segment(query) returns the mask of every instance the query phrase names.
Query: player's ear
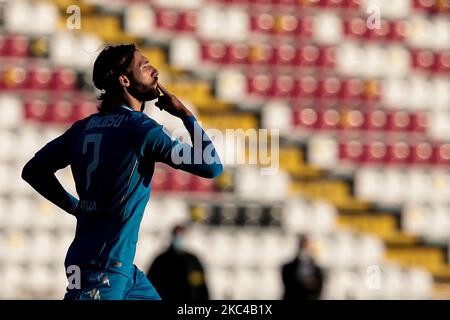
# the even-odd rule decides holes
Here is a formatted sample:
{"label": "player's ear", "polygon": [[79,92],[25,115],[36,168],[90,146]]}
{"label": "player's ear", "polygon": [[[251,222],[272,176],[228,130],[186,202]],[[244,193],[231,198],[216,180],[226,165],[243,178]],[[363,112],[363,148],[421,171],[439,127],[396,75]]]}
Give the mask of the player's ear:
{"label": "player's ear", "polygon": [[130,85],[130,81],[126,75],[120,75],[119,77],[119,81],[122,86],[125,87],[129,87]]}

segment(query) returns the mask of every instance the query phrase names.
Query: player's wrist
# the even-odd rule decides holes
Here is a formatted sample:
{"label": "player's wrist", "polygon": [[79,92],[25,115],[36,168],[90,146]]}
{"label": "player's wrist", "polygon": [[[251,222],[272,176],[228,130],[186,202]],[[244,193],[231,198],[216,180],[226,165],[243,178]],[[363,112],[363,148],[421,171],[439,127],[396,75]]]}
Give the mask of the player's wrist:
{"label": "player's wrist", "polygon": [[183,120],[194,116],[185,106],[184,108],[180,110],[179,117],[180,118]]}

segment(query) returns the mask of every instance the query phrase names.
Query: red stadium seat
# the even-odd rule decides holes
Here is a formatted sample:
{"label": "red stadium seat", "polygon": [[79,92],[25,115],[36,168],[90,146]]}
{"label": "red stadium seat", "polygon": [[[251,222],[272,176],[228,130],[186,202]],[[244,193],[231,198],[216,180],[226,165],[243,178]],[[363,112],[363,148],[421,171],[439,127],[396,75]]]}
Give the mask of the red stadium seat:
{"label": "red stadium seat", "polygon": [[28,73],[27,79],[25,87],[28,89],[42,90],[46,90],[49,89],[52,76],[49,68],[42,66],[38,66],[40,67],[31,68]]}
{"label": "red stadium seat", "polygon": [[443,52],[437,53],[435,57],[435,63],[433,67],[433,71],[440,73],[450,73],[450,51],[445,51]]}
{"label": "red stadium seat", "polygon": [[181,170],[176,170],[171,168],[169,170],[168,168],[169,180],[168,190],[171,191],[188,191],[191,184],[192,175],[191,174]]}
{"label": "red stadium seat", "polygon": [[412,53],[412,58],[413,68],[427,70],[431,70],[435,63],[435,58],[434,53],[430,50],[417,50]]}
{"label": "red stadium seat", "polygon": [[294,36],[301,33],[302,31],[301,29],[300,31],[301,25],[301,20],[294,14],[288,13],[290,14],[283,14],[276,17],[275,22],[275,29],[277,34]]}
{"label": "red stadium seat", "polygon": [[364,19],[357,17],[353,18],[349,18],[351,19],[344,21],[344,35],[350,38],[360,38],[366,35],[367,31],[366,22]]}
{"label": "red stadium seat", "polygon": [[317,66],[323,68],[334,68],[336,63],[336,48],[334,47],[323,47],[319,49],[319,55],[317,60],[316,63]]}
{"label": "red stadium seat", "polygon": [[269,12],[255,12],[257,13],[253,13],[250,17],[250,25],[251,31],[256,33],[271,34],[275,32],[275,16],[273,15]]}
{"label": "red stadium seat", "polygon": [[349,9],[358,9],[360,8],[361,0],[344,0],[342,4],[343,7]]}
{"label": "red stadium seat", "polygon": [[364,90],[364,84],[362,80],[358,78],[353,78],[343,81],[341,90],[340,91],[340,97],[343,101],[360,100],[362,97]]}
{"label": "red stadium seat", "polygon": [[244,43],[234,43],[227,46],[224,61],[228,64],[248,64],[250,61],[250,49],[248,45]]}
{"label": "red stadium seat", "polygon": [[180,13],[177,22],[176,28],[178,31],[185,32],[195,32],[197,28],[197,13],[194,11],[186,11]]}
{"label": "red stadium seat", "polygon": [[296,88],[297,90],[297,85],[296,81],[292,76],[288,75],[280,75],[276,77],[275,76],[273,92],[268,93],[276,97],[283,97],[285,98],[292,97],[296,96],[297,93]]}
{"label": "red stadium seat", "polygon": [[61,99],[50,103],[48,106],[48,112],[46,120],[50,122],[59,123],[70,123],[72,120],[72,113],[73,115],[74,108],[71,102],[70,102],[66,99]]}
{"label": "red stadium seat", "polygon": [[418,132],[425,133],[428,125],[428,116],[427,112],[417,112],[413,114],[410,114],[410,125],[409,129],[412,131]]}
{"label": "red stadium seat", "polygon": [[206,62],[217,63],[223,63],[225,59],[226,55],[226,45],[220,42],[206,42],[208,43],[202,43],[201,48],[201,50],[202,60]]}
{"label": "red stadium seat", "polygon": [[318,4],[319,4],[320,7],[327,8],[338,8],[343,7],[345,0],[319,0]]}
{"label": "red stadium seat", "polygon": [[415,164],[429,164],[432,162],[433,156],[433,149],[431,144],[427,142],[420,142],[422,143],[414,144],[411,148],[411,162]]}
{"label": "red stadium seat", "polygon": [[390,30],[391,26],[389,22],[388,21],[384,19],[380,19],[380,28],[368,29],[367,30],[365,34],[367,39],[371,40],[382,41],[387,39],[391,31]]}
{"label": "red stadium seat", "polygon": [[367,130],[374,131],[381,131],[386,130],[387,124],[387,113],[382,110],[373,110],[375,111],[365,113],[365,126]]}
{"label": "red stadium seat", "polygon": [[192,176],[191,179],[191,183],[189,187],[188,188],[189,191],[200,192],[209,193],[214,191],[215,189],[215,181],[212,179],[207,179],[197,176]]}
{"label": "red stadium seat", "polygon": [[317,65],[319,60],[319,51],[318,47],[311,45],[307,45],[299,48],[300,52],[299,53],[299,62],[300,66],[309,67],[313,67]]}
{"label": "red stadium seat", "polygon": [[306,129],[313,129],[316,127],[319,120],[317,111],[312,108],[307,107],[305,108],[295,108],[293,111],[293,116],[294,126],[299,128]]}
{"label": "red stadium seat", "polygon": [[435,0],[413,0],[413,7],[418,10],[431,11],[435,2]]}
{"label": "red stadium seat", "polygon": [[156,19],[156,27],[161,29],[170,30],[175,30],[179,24],[179,14],[177,11],[169,9],[159,9],[155,11]]}
{"label": "red stadium seat", "polygon": [[271,0],[272,4],[277,5],[279,5],[293,7],[297,5],[298,5],[298,0]]}
{"label": "red stadium seat", "polygon": [[209,0],[212,1],[218,1],[224,3],[226,5],[233,5],[238,4],[240,5],[247,4],[252,0]]}
{"label": "red stadium seat", "polygon": [[4,37],[0,37],[0,56],[15,57],[25,57],[29,55],[29,41],[27,37],[18,35],[9,35]]}
{"label": "red stadium seat", "polygon": [[362,130],[366,127],[365,123],[365,119],[364,115],[361,111],[356,109],[354,109],[343,112],[342,117],[342,128],[346,130]]}
{"label": "red stadium seat", "polygon": [[266,97],[270,95],[272,90],[273,90],[273,78],[266,74],[255,74],[257,75],[253,75],[248,78],[248,92],[250,95],[254,95],[260,97]]}
{"label": "red stadium seat", "polygon": [[297,93],[298,91],[298,97],[303,98],[312,98],[316,96],[316,93],[318,89],[318,82],[316,78],[312,76],[304,76],[298,79],[298,87],[296,91]]}
{"label": "red stadium seat", "polygon": [[314,20],[313,16],[304,16],[299,19],[299,26],[296,30],[296,33],[299,37],[308,39],[312,38],[314,30]]}
{"label": "red stadium seat", "polygon": [[385,143],[381,141],[373,141],[368,143],[363,146],[363,153],[362,160],[363,162],[372,163],[382,163],[387,161],[387,147]]}
{"label": "red stadium seat", "polygon": [[319,81],[318,88],[316,92],[316,96],[317,98],[326,99],[334,99],[338,97],[340,93],[341,87],[342,87],[340,79],[339,79],[335,77],[328,77]]}
{"label": "red stadium seat", "polygon": [[74,110],[72,116],[74,121],[82,119],[88,116],[97,112],[97,103],[91,100],[85,99],[81,97],[74,103]]}
{"label": "red stadium seat", "polygon": [[299,56],[299,52],[296,48],[296,47],[290,44],[283,44],[279,46],[274,48],[274,53],[273,51],[275,63],[277,65],[295,65],[299,64],[300,61]]}
{"label": "red stadium seat", "polygon": [[388,116],[386,130],[397,131],[407,131],[410,129],[411,125],[411,120],[410,116],[407,112],[403,111],[398,111],[388,114]]}
{"label": "red stadium seat", "polygon": [[47,102],[41,99],[35,98],[29,98],[25,101],[24,105],[25,111],[25,118],[27,119],[39,121],[45,121],[47,115],[48,109],[48,107]]}
{"label": "red stadium seat", "polygon": [[328,108],[328,109],[318,111],[318,119],[316,127],[319,129],[326,130],[336,130],[340,128],[340,113],[335,109]]}
{"label": "red stadium seat", "polygon": [[405,39],[407,31],[407,22],[405,21],[394,21],[390,23],[388,38],[389,40],[403,42]]}
{"label": "red stadium seat", "polygon": [[75,90],[77,86],[77,76],[75,72],[71,69],[67,68],[63,68],[55,71],[53,73],[50,86],[51,89],[59,91],[66,91]]}
{"label": "red stadium seat", "polygon": [[387,163],[396,164],[404,164],[409,162],[410,161],[411,153],[411,149],[409,145],[407,143],[403,142],[395,142],[397,143],[389,144],[387,147],[387,152],[386,161]]}
{"label": "red stadium seat", "polygon": [[273,0],[248,0],[248,3],[253,5],[258,6],[270,5],[272,1]]}
{"label": "red stadium seat", "polygon": [[357,163],[361,161],[363,157],[364,149],[363,145],[360,141],[356,140],[351,140],[351,141],[340,143],[339,148],[339,158],[344,161],[347,162],[357,162]]}
{"label": "red stadium seat", "polygon": [[169,174],[167,170],[163,166],[157,165],[156,164],[152,180],[152,191],[158,192],[159,191],[165,191],[168,189],[170,181],[169,180]]}
{"label": "red stadium seat", "polygon": [[450,164],[450,143],[443,143],[445,144],[441,144],[434,147],[434,152],[435,158],[433,159],[435,164],[441,165],[445,165],[447,168]]}

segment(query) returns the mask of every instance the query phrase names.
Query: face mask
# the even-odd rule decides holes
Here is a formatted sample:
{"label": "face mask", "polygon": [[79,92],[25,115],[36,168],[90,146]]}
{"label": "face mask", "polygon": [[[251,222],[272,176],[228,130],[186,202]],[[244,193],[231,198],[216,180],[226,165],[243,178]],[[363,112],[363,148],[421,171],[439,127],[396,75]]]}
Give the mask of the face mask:
{"label": "face mask", "polygon": [[183,250],[184,248],[184,241],[183,237],[179,236],[175,236],[172,242],[173,247],[177,250]]}

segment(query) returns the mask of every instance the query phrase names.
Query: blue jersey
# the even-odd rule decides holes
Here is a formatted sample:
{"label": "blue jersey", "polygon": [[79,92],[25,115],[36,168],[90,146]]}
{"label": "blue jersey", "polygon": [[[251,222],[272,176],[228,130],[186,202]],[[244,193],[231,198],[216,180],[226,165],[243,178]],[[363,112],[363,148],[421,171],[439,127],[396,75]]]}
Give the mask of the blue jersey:
{"label": "blue jersey", "polygon": [[[123,106],[106,113],[97,113],[74,123],[65,133],[47,144],[27,163],[22,172],[22,177],[42,195],[77,218],[75,238],[68,251],[65,262],[66,267],[73,265],[102,268],[128,274],[133,273],[133,263],[138,237],[139,228],[145,208],[150,196],[152,176],[156,162],[163,162],[177,169],[181,169],[206,178],[214,178],[222,172],[222,166],[211,141],[193,116],[181,118],[190,135],[193,146],[172,138],[164,127],[143,113]],[[69,165],[71,167],[79,200],[64,190],[53,173]],[[206,153],[209,159],[198,161],[198,155]],[[198,134],[202,135],[200,139],[193,139]],[[176,153],[181,157],[173,157]]]}

